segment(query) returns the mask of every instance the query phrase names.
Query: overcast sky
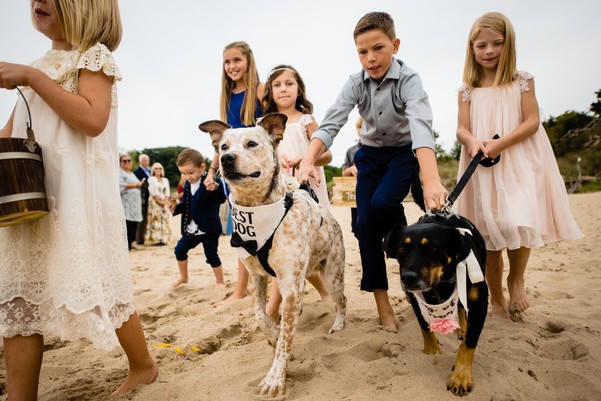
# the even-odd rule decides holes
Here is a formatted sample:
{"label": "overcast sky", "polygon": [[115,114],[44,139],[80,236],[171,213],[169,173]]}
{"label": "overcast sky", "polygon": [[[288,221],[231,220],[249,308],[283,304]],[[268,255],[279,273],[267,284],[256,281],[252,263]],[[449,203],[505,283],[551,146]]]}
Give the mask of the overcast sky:
{"label": "overcast sky", "polygon": [[[309,99],[314,103],[314,114],[318,122],[333,102],[347,77],[361,69],[355,50],[352,31],[359,18],[369,11],[387,11],[394,19],[401,46],[397,56],[418,72],[429,95],[434,117],[434,129],[440,133],[439,142],[449,150],[455,141],[457,90],[461,83],[467,35],[475,19],[487,11],[500,11],[508,16],[516,29],[518,68],[534,74],[542,120],[569,110],[586,111],[595,98],[595,91],[601,89],[601,0],[417,0],[413,1],[349,0],[232,0],[226,1],[172,0],[121,0],[120,4],[125,37],[114,55],[124,77],[119,86],[119,146],[125,150],[172,146],[191,146],[210,156],[212,152],[208,135],[200,132],[197,127],[203,121],[219,118],[219,102],[223,47],[232,41],[243,40],[249,43],[254,52],[261,80],[265,80],[270,68],[283,62],[295,66],[305,80]],[[26,64],[41,56],[50,48],[50,41],[31,26],[28,0],[2,0],[0,19],[0,60]],[[334,165],[341,165],[347,148],[356,140],[354,122],[357,115],[354,111],[349,122],[336,139],[332,148]],[[1,90],[0,95],[0,125],[7,121],[16,100],[16,92]]]}

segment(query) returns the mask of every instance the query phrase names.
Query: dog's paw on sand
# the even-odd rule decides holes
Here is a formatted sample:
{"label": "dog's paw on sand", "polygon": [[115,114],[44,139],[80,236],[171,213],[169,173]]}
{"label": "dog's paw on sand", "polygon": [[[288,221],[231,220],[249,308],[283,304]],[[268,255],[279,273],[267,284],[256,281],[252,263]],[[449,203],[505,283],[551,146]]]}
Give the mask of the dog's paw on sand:
{"label": "dog's paw on sand", "polygon": [[[246,385],[248,393],[250,394],[253,400],[262,401],[283,401],[287,399],[287,394],[285,393],[281,395],[275,396],[270,396],[266,394],[261,395],[260,393],[262,388],[259,384],[263,381],[264,377],[259,377],[247,382]],[[286,379],[286,385],[287,391],[290,391],[292,386],[290,381]]]}

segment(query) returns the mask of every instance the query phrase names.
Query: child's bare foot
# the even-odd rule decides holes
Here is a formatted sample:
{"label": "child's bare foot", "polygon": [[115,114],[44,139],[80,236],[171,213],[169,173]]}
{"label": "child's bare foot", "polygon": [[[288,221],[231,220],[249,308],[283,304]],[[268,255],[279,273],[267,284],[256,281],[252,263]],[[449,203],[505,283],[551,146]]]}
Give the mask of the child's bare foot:
{"label": "child's bare foot", "polygon": [[387,331],[396,332],[399,330],[400,326],[400,322],[393,316],[392,322],[388,319],[383,320],[385,319],[380,318],[380,325],[384,327],[382,328]]}
{"label": "child's bare foot", "polygon": [[248,295],[246,290],[243,292],[235,292],[225,299],[221,301],[213,303],[212,306],[215,308],[219,307],[230,302],[235,300],[239,300],[244,298]]}
{"label": "child's bare foot", "polygon": [[180,276],[172,285],[172,288],[175,288],[183,284],[185,284],[189,281],[188,280],[186,277],[184,280],[184,278]]}
{"label": "child's bare foot", "polygon": [[400,326],[400,323],[396,318],[394,314],[388,315],[390,314],[385,314],[380,316],[379,320],[380,324],[388,329],[390,329],[394,331],[398,330]]}
{"label": "child's bare foot", "polygon": [[510,315],[508,313],[504,305],[500,304],[497,304],[493,303],[492,305],[491,312],[491,316],[494,317],[506,319],[510,319]]}
{"label": "child's bare foot", "polygon": [[130,370],[127,377],[123,383],[112,393],[113,396],[117,396],[126,394],[130,392],[140,385],[143,384],[149,384],[153,383],[158,375],[159,370],[156,362],[152,361],[152,365],[148,368],[134,371]]}
{"label": "child's bare foot", "polygon": [[509,302],[509,306],[510,314],[512,310],[516,311],[521,312],[525,311],[530,306],[527,294],[525,287],[524,282],[513,282],[511,284],[508,280]]}

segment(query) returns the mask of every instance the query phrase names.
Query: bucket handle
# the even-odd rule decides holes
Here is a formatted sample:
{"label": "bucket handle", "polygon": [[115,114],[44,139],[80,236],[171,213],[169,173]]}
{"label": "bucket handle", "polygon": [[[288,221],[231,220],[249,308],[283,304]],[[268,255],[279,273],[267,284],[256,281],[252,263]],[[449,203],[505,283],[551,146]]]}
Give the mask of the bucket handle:
{"label": "bucket handle", "polygon": [[23,94],[19,88],[15,86],[15,88],[23,99],[28,113],[29,122],[25,123],[27,124],[26,134],[27,132],[27,138],[22,141],[24,145],[31,153],[35,152],[37,145],[35,141],[35,135],[32,126],[32,120],[30,110],[27,102]]}

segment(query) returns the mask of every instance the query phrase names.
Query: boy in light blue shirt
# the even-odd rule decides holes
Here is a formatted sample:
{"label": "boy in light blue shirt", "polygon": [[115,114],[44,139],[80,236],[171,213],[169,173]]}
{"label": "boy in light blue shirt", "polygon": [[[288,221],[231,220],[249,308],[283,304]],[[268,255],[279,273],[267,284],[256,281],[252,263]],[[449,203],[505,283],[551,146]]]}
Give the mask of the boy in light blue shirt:
{"label": "boy in light blue shirt", "polygon": [[361,134],[361,147],[355,155],[354,161],[358,171],[356,191],[357,201],[357,231],[363,271],[360,290],[373,292],[382,325],[397,328],[394,313],[387,294],[388,288],[385,259],[382,244],[383,237],[398,223],[407,224],[402,201],[408,194],[413,176],[421,169],[425,206],[433,211],[443,207],[448,193],[440,182],[434,150],[435,144],[431,126],[432,114],[427,95],[422,86],[420,76],[403,62],[394,58],[401,42],[395,35],[394,20],[385,12],[370,12],[360,19],[354,30],[354,37],[359,59],[363,68],[361,72],[350,76],[332,107],[328,110],[318,130],[313,134],[309,149],[301,163],[298,177],[301,182],[307,182],[309,175],[319,181],[314,165],[316,158],[332,145],[333,140],[347,120],[349,114],[356,105],[365,122]]}

